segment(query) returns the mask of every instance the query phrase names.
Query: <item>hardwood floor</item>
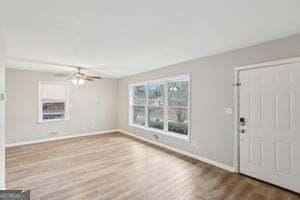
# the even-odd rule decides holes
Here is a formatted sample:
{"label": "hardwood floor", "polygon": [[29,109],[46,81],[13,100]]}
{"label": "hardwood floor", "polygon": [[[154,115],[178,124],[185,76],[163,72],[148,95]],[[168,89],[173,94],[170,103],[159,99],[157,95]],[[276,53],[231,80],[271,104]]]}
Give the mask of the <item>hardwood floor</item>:
{"label": "hardwood floor", "polygon": [[93,200],[199,200],[219,200],[223,199],[234,200],[300,200],[298,195],[270,185],[236,174],[231,173],[204,163],[151,145],[121,134],[117,133],[104,135],[91,136],[39,144],[8,148],[7,153],[7,189],[30,189],[33,200],[41,199],[58,200],[88,199]]}

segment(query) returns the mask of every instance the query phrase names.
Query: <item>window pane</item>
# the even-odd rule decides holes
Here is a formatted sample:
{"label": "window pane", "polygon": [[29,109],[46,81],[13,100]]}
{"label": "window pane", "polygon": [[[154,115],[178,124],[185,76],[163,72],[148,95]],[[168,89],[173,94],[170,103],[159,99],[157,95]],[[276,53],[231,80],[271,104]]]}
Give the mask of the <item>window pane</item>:
{"label": "window pane", "polygon": [[168,111],[168,131],[178,133],[184,135],[188,135],[188,113],[187,109],[183,108],[169,108]]}
{"label": "window pane", "polygon": [[169,82],[168,85],[168,105],[171,106],[188,106],[188,98],[189,94],[188,87],[188,82],[186,81],[179,81],[177,82]]}
{"label": "window pane", "polygon": [[133,109],[133,123],[137,125],[141,125],[144,126],[145,124],[145,107],[141,106],[134,106]]}
{"label": "window pane", "polygon": [[65,115],[65,102],[44,102],[42,108],[43,121],[44,120],[60,119],[64,119]]}
{"label": "window pane", "polygon": [[132,89],[134,89],[134,105],[145,105],[146,103],[146,99],[145,86],[136,86]]}
{"label": "window pane", "polygon": [[149,84],[148,87],[148,102],[149,106],[162,106],[164,103],[164,85],[162,84]]}
{"label": "window pane", "polygon": [[148,125],[150,128],[163,129],[164,124],[163,119],[163,108],[161,108],[149,107],[148,110]]}

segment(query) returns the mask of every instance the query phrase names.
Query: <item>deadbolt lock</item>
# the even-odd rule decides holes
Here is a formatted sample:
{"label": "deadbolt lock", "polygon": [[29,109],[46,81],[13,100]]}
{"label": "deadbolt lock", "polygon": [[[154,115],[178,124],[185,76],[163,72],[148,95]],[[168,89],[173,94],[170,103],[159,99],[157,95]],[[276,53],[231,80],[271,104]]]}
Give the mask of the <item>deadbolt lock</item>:
{"label": "deadbolt lock", "polygon": [[239,122],[240,124],[240,126],[245,126],[246,124],[246,119],[242,117],[241,117]]}

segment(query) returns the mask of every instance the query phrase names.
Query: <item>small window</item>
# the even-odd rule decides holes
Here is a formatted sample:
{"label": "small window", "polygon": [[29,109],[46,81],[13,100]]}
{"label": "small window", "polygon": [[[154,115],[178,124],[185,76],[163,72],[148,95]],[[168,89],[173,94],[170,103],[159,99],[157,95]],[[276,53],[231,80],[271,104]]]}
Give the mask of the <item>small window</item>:
{"label": "small window", "polygon": [[130,104],[129,116],[130,120],[130,125],[148,129],[154,130],[171,135],[177,136],[181,138],[188,138],[190,130],[189,129],[190,90],[189,75],[185,75],[183,76],[152,81],[131,85],[129,90]]}
{"label": "small window", "polygon": [[148,110],[148,125],[151,129],[152,128],[163,130],[164,126],[164,112],[163,108],[151,107],[149,107]]}
{"label": "small window", "polygon": [[141,106],[134,106],[133,111],[133,122],[134,124],[144,126],[145,124],[145,107]]}
{"label": "small window", "polygon": [[145,121],[145,114],[146,96],[146,90],[144,86],[137,86],[133,88],[133,124],[144,126],[146,122]]}
{"label": "small window", "polygon": [[188,82],[186,81],[176,81],[172,82],[169,82],[168,85],[168,131],[178,133],[176,134],[188,135],[188,113],[189,95],[189,91]]}
{"label": "small window", "polygon": [[153,84],[153,83],[148,85],[148,105],[151,106],[155,106],[155,107],[159,106],[163,106],[164,104],[164,85],[162,84]]}
{"label": "small window", "polygon": [[64,82],[40,82],[39,85],[39,122],[55,121],[64,120],[68,120],[69,118],[69,84]]}
{"label": "small window", "polygon": [[184,108],[175,108],[169,107],[168,110],[168,131],[184,135],[188,135],[188,109]]}
{"label": "small window", "polygon": [[188,106],[189,96],[188,82],[186,81],[175,81],[173,82],[169,82],[168,85],[168,105],[171,106],[182,106],[184,107]]}
{"label": "small window", "polygon": [[140,105],[145,106],[146,102],[146,94],[145,87],[143,86],[136,86],[138,87],[134,87],[134,105]]}

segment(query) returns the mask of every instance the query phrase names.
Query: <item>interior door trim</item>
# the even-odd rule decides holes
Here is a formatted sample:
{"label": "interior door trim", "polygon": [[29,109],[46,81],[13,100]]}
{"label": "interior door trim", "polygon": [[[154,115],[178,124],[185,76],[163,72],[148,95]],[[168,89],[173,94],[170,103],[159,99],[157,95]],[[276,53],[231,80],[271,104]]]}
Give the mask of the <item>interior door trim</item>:
{"label": "interior door trim", "polygon": [[278,60],[267,62],[260,63],[249,65],[241,66],[234,68],[234,85],[233,83],[234,89],[234,122],[233,120],[234,126],[234,161],[233,165],[235,174],[236,173],[240,173],[240,161],[239,157],[240,149],[239,126],[239,111],[240,113],[239,106],[239,92],[240,88],[239,75],[241,71],[250,70],[252,70],[258,68],[274,67],[279,66],[286,64],[296,63],[300,63],[300,57],[294,57],[292,58]]}

